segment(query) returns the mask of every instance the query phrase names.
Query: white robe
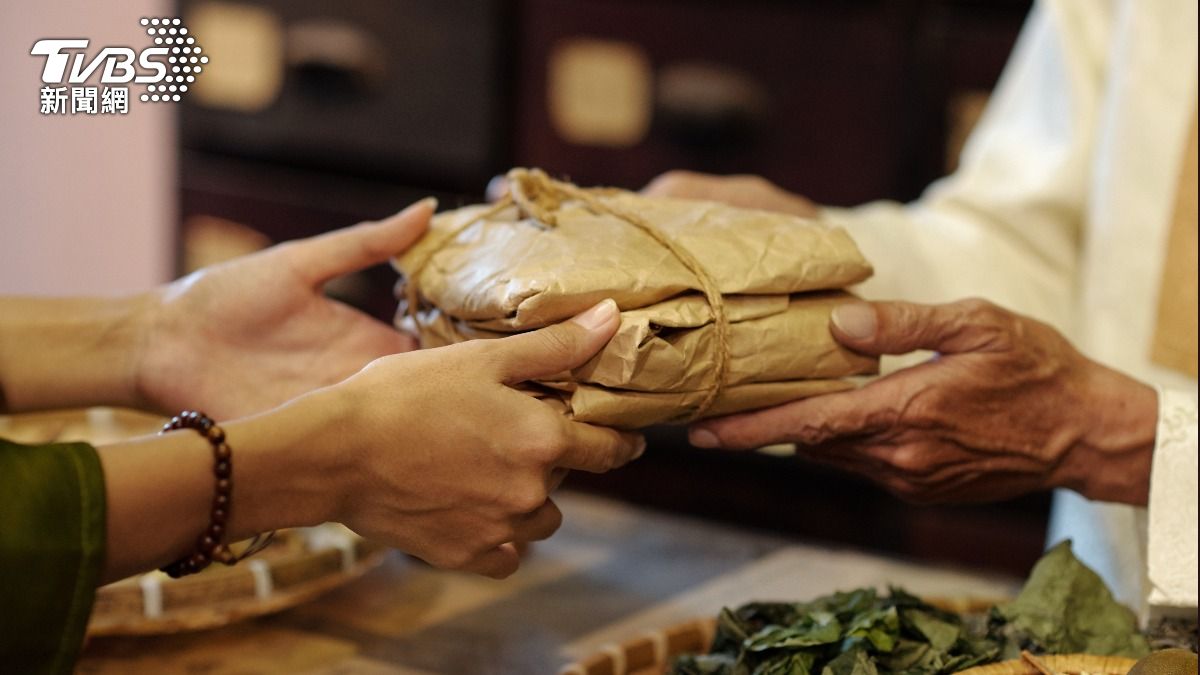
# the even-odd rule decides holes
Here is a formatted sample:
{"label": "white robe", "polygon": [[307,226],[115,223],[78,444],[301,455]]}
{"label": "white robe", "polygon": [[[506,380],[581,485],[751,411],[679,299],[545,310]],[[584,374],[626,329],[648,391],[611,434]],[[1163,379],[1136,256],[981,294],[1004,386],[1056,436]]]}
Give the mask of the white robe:
{"label": "white robe", "polygon": [[967,144],[957,173],[931,186],[921,198],[908,206],[883,201],[852,209],[827,209],[825,215],[849,228],[878,272],[861,290],[868,297],[940,302],[976,295],[1057,326],[1088,356],[1160,388],[1160,419],[1152,475],[1149,518],[1145,509],[1089,502],[1073,492],[1058,491],[1049,539],[1074,538],[1077,553],[1102,574],[1123,602],[1145,611],[1195,610],[1197,599],[1197,485],[1196,380],[1154,365],[1148,355],[1156,324],[1157,299],[1182,159],[1197,103],[1197,3],[1193,0],[1047,0],[1034,8],[985,114]]}

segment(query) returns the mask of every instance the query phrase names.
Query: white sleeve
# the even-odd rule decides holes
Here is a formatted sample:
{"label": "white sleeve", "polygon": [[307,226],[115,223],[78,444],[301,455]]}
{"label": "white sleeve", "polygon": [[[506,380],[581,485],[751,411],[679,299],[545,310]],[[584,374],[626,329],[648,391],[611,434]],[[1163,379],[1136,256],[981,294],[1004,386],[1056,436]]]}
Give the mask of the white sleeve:
{"label": "white sleeve", "polygon": [[1148,510],[1146,564],[1149,608],[1152,616],[1186,611],[1194,618],[1197,605],[1197,470],[1197,401],[1195,393],[1163,388],[1159,393],[1159,416],[1152,468]]}
{"label": "white sleeve", "polygon": [[1080,228],[1085,205],[1111,21],[1109,3],[1060,1],[1039,3],[1029,17],[986,112],[965,147],[958,172],[930,187],[920,199],[908,206],[882,201],[851,209],[826,209],[825,217],[847,228],[876,267],[876,275],[859,289],[865,297],[938,303],[975,295],[1051,323],[1069,333],[1081,237]]}

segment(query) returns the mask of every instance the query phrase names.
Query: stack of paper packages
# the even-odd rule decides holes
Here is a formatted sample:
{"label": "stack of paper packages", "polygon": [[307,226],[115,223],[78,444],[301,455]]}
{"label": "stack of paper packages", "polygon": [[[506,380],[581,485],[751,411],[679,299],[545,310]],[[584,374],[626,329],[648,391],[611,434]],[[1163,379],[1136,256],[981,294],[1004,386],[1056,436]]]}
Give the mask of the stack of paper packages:
{"label": "stack of paper packages", "polygon": [[621,310],[621,327],[605,348],[583,366],[531,384],[536,392],[575,420],[624,428],[679,422],[754,409],[851,387],[845,377],[877,372],[878,360],[842,348],[829,333],[831,309],[853,298],[841,288],[865,280],[873,271],[846,232],[813,220],[698,201],[650,198],[614,189],[585,189],[551,179],[540,171],[515,169],[509,175],[512,195],[498,204],[466,207],[436,215],[427,236],[395,262],[404,277],[397,326],[419,335],[423,347],[435,347],[478,338],[496,338],[565,320],[604,299],[613,298]]}

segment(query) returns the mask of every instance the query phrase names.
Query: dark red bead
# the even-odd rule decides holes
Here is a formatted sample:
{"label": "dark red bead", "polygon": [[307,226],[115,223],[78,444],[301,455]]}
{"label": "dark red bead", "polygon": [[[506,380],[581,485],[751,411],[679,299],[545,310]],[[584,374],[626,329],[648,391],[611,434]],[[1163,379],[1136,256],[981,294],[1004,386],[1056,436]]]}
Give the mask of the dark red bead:
{"label": "dark red bead", "polygon": [[232,483],[232,450],[225,442],[225,433],[214,420],[202,412],[193,410],[181,412],[163,426],[163,432],[185,429],[193,429],[205,437],[212,446],[214,458],[213,470],[216,480],[209,525],[197,540],[196,551],[164,567],[163,571],[176,578],[201,571],[214,561],[232,564],[239,560],[228,547],[221,544],[227,525],[231,503]]}

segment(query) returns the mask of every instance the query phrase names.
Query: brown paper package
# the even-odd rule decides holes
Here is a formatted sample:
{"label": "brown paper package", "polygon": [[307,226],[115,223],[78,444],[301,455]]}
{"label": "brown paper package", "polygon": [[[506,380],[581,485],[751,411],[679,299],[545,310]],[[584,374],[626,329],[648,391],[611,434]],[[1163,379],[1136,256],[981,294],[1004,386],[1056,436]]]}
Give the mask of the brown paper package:
{"label": "brown paper package", "polygon": [[739,209],[708,202],[650,198],[618,190],[588,192],[618,213],[634,213],[682,246],[700,263],[722,295],[728,329],[728,366],[721,391],[704,412],[697,410],[714,384],[711,380],[720,349],[714,317],[698,279],[664,246],[620,217],[572,199],[553,200],[553,225],[534,218],[519,206],[472,206],[436,215],[429,234],[395,263],[420,298],[413,312],[402,302],[396,325],[420,336],[423,347],[435,347],[478,338],[495,338],[564,320],[606,298],[615,300],[622,312],[620,329],[604,349],[583,366],[537,383],[539,395],[562,402],[564,412],[576,420],[628,429],[765,407],[853,386],[840,378],[877,372],[878,360],[842,348],[828,332],[830,311],[853,297],[836,289],[867,279],[872,270],[845,231],[783,214]]}

